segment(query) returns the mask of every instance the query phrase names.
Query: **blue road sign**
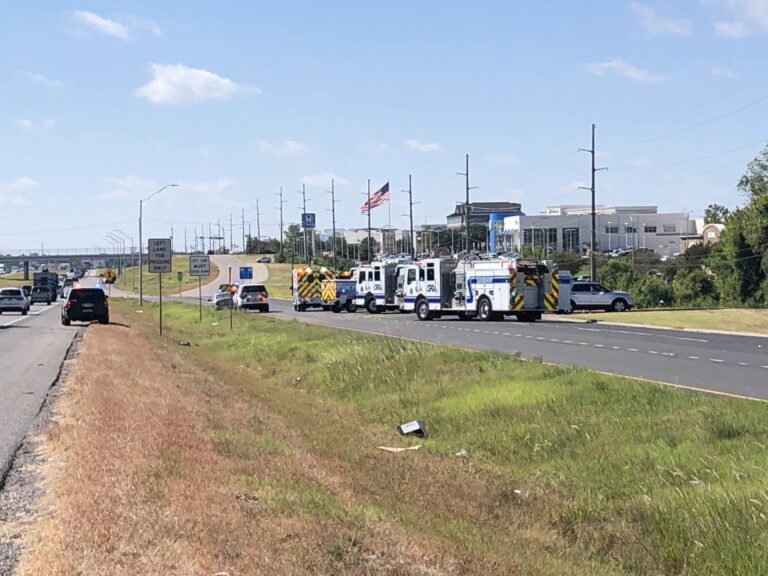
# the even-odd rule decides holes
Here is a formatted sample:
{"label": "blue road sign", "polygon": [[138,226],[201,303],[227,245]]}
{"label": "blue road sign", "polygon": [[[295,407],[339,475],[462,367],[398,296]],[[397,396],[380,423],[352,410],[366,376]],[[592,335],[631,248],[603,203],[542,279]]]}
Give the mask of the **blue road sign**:
{"label": "blue road sign", "polygon": [[315,228],[315,213],[302,213],[302,227],[306,229]]}
{"label": "blue road sign", "polygon": [[239,278],[242,280],[252,280],[253,278],[253,271],[252,267],[240,267],[239,272]]}

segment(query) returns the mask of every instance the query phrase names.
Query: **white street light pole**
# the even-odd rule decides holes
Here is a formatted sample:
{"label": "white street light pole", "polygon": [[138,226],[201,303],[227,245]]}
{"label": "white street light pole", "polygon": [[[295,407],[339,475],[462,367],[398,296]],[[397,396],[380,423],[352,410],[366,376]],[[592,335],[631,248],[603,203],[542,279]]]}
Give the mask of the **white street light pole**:
{"label": "white street light pole", "polygon": [[142,228],[143,208],[143,202],[147,201],[169,187],[177,187],[179,184],[168,184],[159,189],[144,199],[140,200],[139,207],[139,302],[140,306],[143,306],[143,232]]}

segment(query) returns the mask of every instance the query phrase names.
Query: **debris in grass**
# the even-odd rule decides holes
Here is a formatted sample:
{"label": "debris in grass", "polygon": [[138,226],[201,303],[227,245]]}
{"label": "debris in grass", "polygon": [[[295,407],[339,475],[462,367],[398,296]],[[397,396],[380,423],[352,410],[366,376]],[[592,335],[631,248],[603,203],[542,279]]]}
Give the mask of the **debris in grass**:
{"label": "debris in grass", "polygon": [[469,454],[466,449],[462,448],[456,454],[455,452],[455,456],[462,458],[468,458]]}
{"label": "debris in grass", "polygon": [[178,345],[186,347],[190,347],[191,345],[191,343],[189,341],[185,340],[178,340],[177,343]]}
{"label": "debris in grass", "polygon": [[137,310],[134,312],[141,314],[143,314],[143,310]]}
{"label": "debris in grass", "polygon": [[421,445],[417,445],[403,448],[401,447],[397,447],[377,446],[378,449],[393,453],[398,453],[406,451],[412,451],[420,449]]}
{"label": "debris in grass", "polygon": [[398,430],[401,435],[412,435],[424,438],[428,436],[427,430],[423,420],[420,419],[405,423],[398,426]]}
{"label": "debris in grass", "polygon": [[219,322],[214,322],[210,325],[214,326],[218,326],[219,324]]}

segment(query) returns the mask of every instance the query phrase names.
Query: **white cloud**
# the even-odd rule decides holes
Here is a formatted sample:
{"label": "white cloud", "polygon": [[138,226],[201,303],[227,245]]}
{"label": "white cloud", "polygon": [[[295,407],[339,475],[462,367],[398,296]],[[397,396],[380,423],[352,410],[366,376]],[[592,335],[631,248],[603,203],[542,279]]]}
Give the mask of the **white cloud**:
{"label": "white cloud", "polygon": [[349,184],[349,182],[346,178],[339,176],[332,172],[320,173],[302,177],[301,183],[310,186],[323,186],[330,187],[331,181],[333,179],[336,186],[344,186]]}
{"label": "white cloud", "polygon": [[130,39],[130,29],[126,26],[114,20],[109,19],[88,11],[74,11],[73,16],[75,22],[84,27],[102,34],[124,40]]}
{"label": "white cloud", "polygon": [[191,68],[181,64],[169,65],[154,64],[151,64],[152,80],[136,90],[135,94],[157,104],[182,104],[214,99],[228,99],[243,93],[260,93],[260,90],[247,88],[207,70]]}
{"label": "white cloud", "polygon": [[47,119],[37,122],[23,118],[17,118],[15,122],[18,128],[23,131],[28,132],[39,130],[50,130],[56,126],[56,121],[52,119]]}
{"label": "white cloud", "polygon": [[519,158],[512,154],[505,153],[488,156],[484,159],[488,162],[505,165],[511,165],[519,163]]}
{"label": "white cloud", "polygon": [[744,0],[744,9],[748,17],[753,20],[764,30],[768,30],[768,1],[764,0]]}
{"label": "white cloud", "polygon": [[0,183],[0,190],[11,192],[20,192],[39,187],[39,182],[29,177],[20,177],[7,182]]}
{"label": "white cloud", "polygon": [[684,19],[677,19],[669,17],[661,16],[652,8],[646,5],[632,2],[630,6],[633,13],[639,17],[642,25],[646,32],[652,35],[672,35],[684,37],[690,37],[693,33],[693,26],[690,20]]}
{"label": "white cloud", "polygon": [[287,140],[283,142],[272,143],[263,141],[258,143],[259,151],[264,154],[279,156],[289,156],[297,154],[303,151],[305,148],[304,144],[300,142],[292,140]]}
{"label": "white cloud", "polygon": [[639,83],[659,83],[663,80],[662,76],[651,73],[626,62],[621,59],[615,59],[601,63],[594,63],[585,65],[585,70],[589,73],[596,76],[603,76],[610,73],[630,80]]}
{"label": "white cloud", "polygon": [[747,26],[742,22],[733,22],[722,21],[714,23],[715,35],[726,38],[739,39],[745,38],[749,33]]}
{"label": "white cloud", "polygon": [[62,86],[62,82],[50,79],[43,74],[28,72],[22,73],[31,81],[35,83],[39,84],[48,88],[58,88]]}
{"label": "white cloud", "polygon": [[150,19],[133,16],[128,16],[125,18],[132,28],[139,30],[144,30],[149,32],[158,38],[162,38],[163,34],[158,24],[154,21]]}
{"label": "white cloud", "polygon": [[426,143],[420,142],[414,139],[405,139],[405,144],[409,150],[428,153],[441,151],[442,147],[437,143]]}
{"label": "white cloud", "polygon": [[724,78],[736,78],[737,74],[733,71],[725,68],[717,67],[713,67],[711,70],[711,74],[714,76]]}

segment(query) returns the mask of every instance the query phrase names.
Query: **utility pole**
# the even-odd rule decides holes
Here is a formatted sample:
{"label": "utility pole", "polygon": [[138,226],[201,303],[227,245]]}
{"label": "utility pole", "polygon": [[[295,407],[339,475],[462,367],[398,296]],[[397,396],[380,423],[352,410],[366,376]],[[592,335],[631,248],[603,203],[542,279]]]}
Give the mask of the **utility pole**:
{"label": "utility pole", "polygon": [[246,237],[245,220],[245,211],[243,207],[242,212],[242,250],[244,254],[247,253]]}
{"label": "utility pole", "polygon": [[279,198],[280,225],[280,255],[282,261],[284,252],[283,249],[284,242],[283,219],[283,206],[286,201],[283,198],[283,189],[284,188],[280,187]]}
{"label": "utility pole", "polygon": [[187,229],[185,225],[184,230],[184,252],[186,255],[187,251]]}
{"label": "utility pole", "polygon": [[465,211],[465,252],[469,254],[470,246],[470,226],[469,222],[470,214],[470,198],[469,194],[470,190],[478,188],[476,187],[470,187],[469,154],[466,154],[466,171],[463,173],[458,173],[456,174],[465,176],[465,190],[466,194]]}
{"label": "utility pole", "polygon": [[583,187],[579,187],[579,189],[590,190],[591,194],[591,229],[590,252],[590,265],[591,281],[597,282],[595,250],[596,242],[596,212],[595,199],[596,177],[596,172],[602,170],[607,170],[607,168],[595,168],[595,161],[596,150],[595,143],[595,125],[593,122],[592,126],[591,149],[580,149],[580,151],[587,152],[591,154],[591,185],[589,188]]}
{"label": "utility pole", "polygon": [[331,195],[331,207],[330,211],[332,212],[332,242],[331,242],[333,253],[333,266],[334,270],[338,270],[337,265],[337,255],[336,232],[335,207],[336,200],[335,199],[335,181],[336,180],[332,179],[331,184],[331,190],[327,192]]}
{"label": "utility pole", "polygon": [[367,211],[368,233],[367,243],[368,255],[368,261],[372,263],[373,259],[371,256],[371,210],[370,201],[371,197],[370,192],[370,179],[368,179],[367,184]]}
{"label": "utility pole", "polygon": [[256,220],[257,226],[256,249],[256,253],[259,254],[260,252],[260,218],[259,201],[257,198],[256,203]]}
{"label": "utility pole", "polygon": [[409,189],[402,192],[407,192],[409,196],[409,217],[410,227],[409,229],[410,233],[409,240],[411,256],[415,259],[416,248],[415,243],[415,237],[413,219],[413,208],[414,204],[412,196],[412,176],[413,175],[409,174]]}
{"label": "utility pole", "polygon": [[233,240],[233,215],[234,214],[230,213],[230,253],[232,252],[234,247]]}
{"label": "utility pole", "polygon": [[[307,230],[304,224],[306,222],[302,221],[302,226],[303,231],[304,249],[304,255],[305,263],[309,264],[308,253],[307,234]],[[303,201],[302,208],[302,220],[304,219],[305,218],[304,214],[306,214],[306,185],[302,183],[302,190],[301,192]]]}

